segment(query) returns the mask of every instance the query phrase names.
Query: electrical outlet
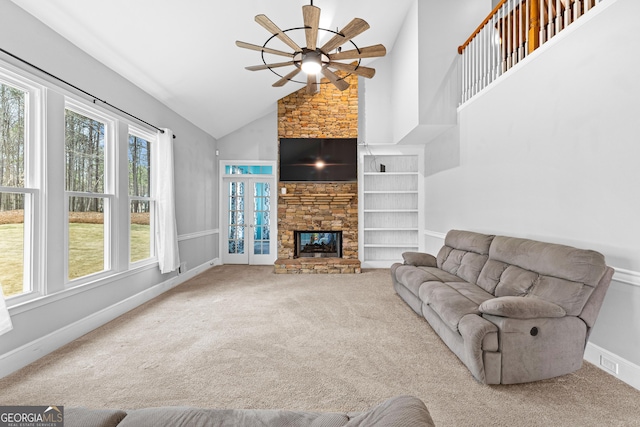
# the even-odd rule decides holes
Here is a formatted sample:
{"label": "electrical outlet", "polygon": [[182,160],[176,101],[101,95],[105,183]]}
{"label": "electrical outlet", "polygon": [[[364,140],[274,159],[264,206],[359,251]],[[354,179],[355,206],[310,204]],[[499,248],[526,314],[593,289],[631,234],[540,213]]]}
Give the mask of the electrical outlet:
{"label": "electrical outlet", "polygon": [[184,274],[187,270],[187,263],[185,262],[181,262],[178,269],[178,274]]}
{"label": "electrical outlet", "polygon": [[600,365],[604,368],[613,373],[617,375],[618,373],[618,363],[608,359],[601,355],[600,358]]}

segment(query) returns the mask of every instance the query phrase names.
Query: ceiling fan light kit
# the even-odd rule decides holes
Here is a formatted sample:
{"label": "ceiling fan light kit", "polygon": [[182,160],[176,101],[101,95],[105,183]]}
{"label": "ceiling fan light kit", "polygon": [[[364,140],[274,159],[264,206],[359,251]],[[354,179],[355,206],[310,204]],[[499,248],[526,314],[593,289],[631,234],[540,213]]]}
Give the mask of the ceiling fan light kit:
{"label": "ceiling fan light kit", "polygon": [[[359,65],[363,58],[381,57],[386,55],[386,49],[382,44],[360,48],[351,40],[369,28],[369,23],[359,18],[355,18],[339,31],[330,30],[319,28],[320,9],[312,4],[302,7],[304,26],[282,30],[265,15],[256,15],[255,20],[273,35],[261,46],[240,41],[235,41],[238,47],[261,52],[263,64],[247,67],[249,71],[269,70],[281,78],[272,85],[277,88],[291,81],[307,84],[307,93],[316,93],[319,84],[330,83],[342,91],[347,89],[350,85],[344,79],[352,74],[371,79],[375,73],[375,69]],[[306,47],[301,47],[286,33],[304,29]],[[279,39],[294,51],[290,53],[266,46],[275,38]],[[317,48],[319,30],[332,33],[333,37],[322,46]],[[268,63],[265,58],[265,54],[288,57],[291,61]],[[291,71],[284,75],[274,70],[291,66],[295,68]],[[298,81],[293,79],[302,71],[307,75],[306,81]],[[343,52],[342,44],[350,43],[354,48]],[[317,76],[322,74],[329,82],[318,82]],[[340,76],[331,70],[336,70],[347,72],[345,76]],[[351,60],[355,63],[342,63],[338,60]]]}
{"label": "ceiling fan light kit", "polygon": [[302,57],[300,63],[300,69],[307,74],[312,74],[317,75],[321,70],[324,64],[321,59],[322,54],[317,51],[307,51],[306,53],[302,52]]}

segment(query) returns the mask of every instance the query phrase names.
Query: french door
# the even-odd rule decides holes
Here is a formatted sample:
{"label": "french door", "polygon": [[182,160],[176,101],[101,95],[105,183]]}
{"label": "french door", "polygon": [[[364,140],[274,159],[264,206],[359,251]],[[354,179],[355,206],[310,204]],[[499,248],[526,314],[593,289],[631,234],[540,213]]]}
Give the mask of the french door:
{"label": "french door", "polygon": [[273,176],[244,176],[240,175],[231,177],[227,176],[223,177],[223,204],[227,213],[222,216],[226,224],[223,229],[222,259],[224,264],[273,264],[276,259],[276,241],[274,211],[277,198],[275,180]]}

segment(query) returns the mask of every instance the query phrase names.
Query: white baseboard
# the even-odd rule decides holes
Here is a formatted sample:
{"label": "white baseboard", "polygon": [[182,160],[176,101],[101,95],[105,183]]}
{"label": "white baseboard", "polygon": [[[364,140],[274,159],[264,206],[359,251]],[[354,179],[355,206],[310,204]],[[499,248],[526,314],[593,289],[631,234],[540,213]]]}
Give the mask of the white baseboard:
{"label": "white baseboard", "polygon": [[24,345],[0,356],[0,379],[26,366],[44,356],[101,326],[152,299],[192,278],[215,265],[220,265],[220,259],[216,258],[190,270],[154,286],[115,304]]}
{"label": "white baseboard", "polygon": [[640,390],[640,366],[626,360],[596,345],[589,342],[586,347],[584,359],[613,376],[628,384],[636,389]]}

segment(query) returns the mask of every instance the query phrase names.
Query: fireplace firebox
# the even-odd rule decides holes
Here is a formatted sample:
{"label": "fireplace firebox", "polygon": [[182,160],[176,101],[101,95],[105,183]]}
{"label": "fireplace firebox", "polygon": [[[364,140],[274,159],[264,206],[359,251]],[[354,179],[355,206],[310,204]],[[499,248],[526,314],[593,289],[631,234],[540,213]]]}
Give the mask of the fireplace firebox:
{"label": "fireplace firebox", "polygon": [[294,231],[295,253],[295,258],[310,257],[314,257],[318,258],[325,257],[333,257],[342,258],[342,231]]}

